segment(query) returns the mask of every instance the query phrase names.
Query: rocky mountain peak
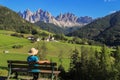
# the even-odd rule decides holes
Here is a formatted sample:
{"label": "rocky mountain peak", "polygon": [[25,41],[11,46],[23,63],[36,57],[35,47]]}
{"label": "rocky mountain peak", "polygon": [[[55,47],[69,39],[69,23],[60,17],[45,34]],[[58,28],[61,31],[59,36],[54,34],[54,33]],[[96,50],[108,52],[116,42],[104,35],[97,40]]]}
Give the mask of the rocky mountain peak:
{"label": "rocky mountain peak", "polygon": [[70,13],[64,13],[66,14],[61,14],[56,17],[56,20],[60,21],[69,22],[76,22],[77,18],[74,14]]}
{"label": "rocky mountain peak", "polygon": [[33,15],[33,13],[29,10],[31,9],[27,9],[27,10],[23,12],[28,15]]}
{"label": "rocky mountain peak", "polygon": [[41,9],[39,9],[35,12],[38,13],[42,13],[44,11]]}
{"label": "rocky mountain peak", "polygon": [[43,11],[42,9],[39,9],[35,12],[34,13],[28,9],[27,10],[22,13],[22,12],[17,13],[23,18],[28,21],[33,22],[31,23],[35,23],[39,21],[42,21],[46,23],[52,23],[61,27],[66,27],[79,26],[83,26],[83,25],[88,23],[92,21],[93,19],[90,17],[84,16],[86,17],[80,17],[80,18],[74,15],[73,13],[69,13],[69,12],[64,14],[60,13],[61,14],[56,17],[52,16],[52,14],[47,11]]}
{"label": "rocky mountain peak", "polygon": [[77,20],[77,22],[81,22],[86,24],[91,22],[92,21],[93,21],[92,17],[86,16],[82,17],[79,17]]}

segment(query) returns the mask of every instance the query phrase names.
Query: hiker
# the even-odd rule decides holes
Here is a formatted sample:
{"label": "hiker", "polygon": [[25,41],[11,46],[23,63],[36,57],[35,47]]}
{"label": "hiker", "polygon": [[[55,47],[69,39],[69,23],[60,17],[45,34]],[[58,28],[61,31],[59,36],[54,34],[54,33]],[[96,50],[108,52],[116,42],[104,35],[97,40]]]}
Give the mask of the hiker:
{"label": "hiker", "polygon": [[[43,61],[38,59],[38,57],[36,56],[38,52],[38,50],[34,48],[31,48],[28,53],[29,55],[27,59],[28,62],[36,62],[38,63],[33,65],[36,66],[37,66],[42,63],[50,63],[50,61],[44,60]],[[33,80],[37,80],[38,79],[40,70],[36,69],[34,69],[30,71],[33,72]]]}

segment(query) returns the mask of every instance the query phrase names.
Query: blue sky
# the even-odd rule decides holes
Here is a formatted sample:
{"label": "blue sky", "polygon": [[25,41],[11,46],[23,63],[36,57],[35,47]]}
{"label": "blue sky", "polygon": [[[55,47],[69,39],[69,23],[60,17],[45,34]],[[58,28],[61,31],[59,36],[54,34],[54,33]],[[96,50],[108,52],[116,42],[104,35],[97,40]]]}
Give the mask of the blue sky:
{"label": "blue sky", "polygon": [[111,13],[115,11],[116,11],[120,10],[120,0],[0,0],[0,5],[6,6],[7,7],[17,12],[19,11],[23,11],[22,12],[27,9],[29,9],[33,12],[34,12],[39,9],[44,9],[42,10],[50,12],[53,16],[56,16],[60,14],[61,12],[62,14],[65,13],[69,12],[75,14],[77,16],[90,16],[94,18],[102,17]]}

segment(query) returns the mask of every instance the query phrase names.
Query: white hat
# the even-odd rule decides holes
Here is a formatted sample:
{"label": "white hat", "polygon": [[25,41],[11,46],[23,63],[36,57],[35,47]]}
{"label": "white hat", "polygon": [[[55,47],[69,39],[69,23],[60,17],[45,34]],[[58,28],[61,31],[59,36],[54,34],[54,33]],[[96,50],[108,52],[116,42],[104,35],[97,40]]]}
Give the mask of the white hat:
{"label": "white hat", "polygon": [[28,54],[31,55],[36,55],[38,52],[38,50],[34,48],[31,48]]}

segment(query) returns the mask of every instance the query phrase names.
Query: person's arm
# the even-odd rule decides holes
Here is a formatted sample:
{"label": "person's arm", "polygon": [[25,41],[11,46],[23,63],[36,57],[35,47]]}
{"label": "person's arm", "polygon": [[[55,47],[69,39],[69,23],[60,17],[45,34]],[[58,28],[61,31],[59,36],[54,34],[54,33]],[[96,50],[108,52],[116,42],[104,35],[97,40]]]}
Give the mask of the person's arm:
{"label": "person's arm", "polygon": [[38,60],[37,63],[39,64],[46,63],[50,63],[50,61],[46,60]]}

